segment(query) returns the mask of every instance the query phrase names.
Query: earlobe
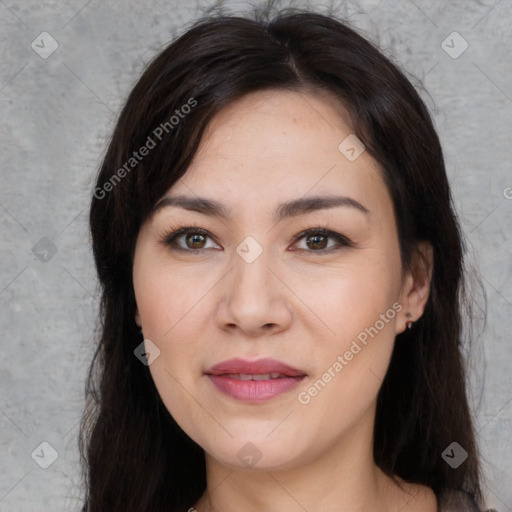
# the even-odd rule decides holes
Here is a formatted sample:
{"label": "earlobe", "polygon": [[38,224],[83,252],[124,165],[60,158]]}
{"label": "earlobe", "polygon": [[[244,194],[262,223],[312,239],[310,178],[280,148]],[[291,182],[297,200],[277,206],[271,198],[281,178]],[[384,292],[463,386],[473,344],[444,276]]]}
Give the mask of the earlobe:
{"label": "earlobe", "polygon": [[406,328],[411,330],[413,322],[412,319],[412,315],[409,311],[408,313],[407,311],[406,316],[408,320],[406,323]]}
{"label": "earlobe", "polygon": [[402,306],[401,313],[397,316],[396,329],[396,334],[399,334],[405,331],[414,320],[413,315],[411,312],[411,304],[410,300],[412,291],[414,286],[414,280],[413,276],[411,272],[407,272],[406,276],[403,283],[400,301],[399,301]]}

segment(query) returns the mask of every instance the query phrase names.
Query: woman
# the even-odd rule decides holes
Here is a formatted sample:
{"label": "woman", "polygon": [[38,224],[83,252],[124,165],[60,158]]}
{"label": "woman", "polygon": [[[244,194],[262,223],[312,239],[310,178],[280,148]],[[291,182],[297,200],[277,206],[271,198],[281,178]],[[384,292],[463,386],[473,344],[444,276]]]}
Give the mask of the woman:
{"label": "woman", "polygon": [[97,179],[90,215],[94,255],[102,288],[101,331],[88,382],[89,405],[82,421],[80,442],[87,487],[83,511],[136,511],[347,510],[420,512],[482,510],[481,473],[471,415],[467,402],[461,349],[461,327],[463,247],[451,200],[440,143],[425,105],[404,75],[370,43],[340,21],[320,14],[290,10],[251,19],[219,15],[201,20],[154,59],[131,92],[117,124]]}

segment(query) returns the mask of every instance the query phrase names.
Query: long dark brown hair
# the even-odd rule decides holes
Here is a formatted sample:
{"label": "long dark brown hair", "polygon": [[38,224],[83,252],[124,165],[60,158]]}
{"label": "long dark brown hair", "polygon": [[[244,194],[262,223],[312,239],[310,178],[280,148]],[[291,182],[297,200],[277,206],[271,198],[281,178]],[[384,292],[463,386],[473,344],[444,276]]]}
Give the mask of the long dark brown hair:
{"label": "long dark brown hair", "polygon": [[[480,463],[466,389],[462,333],[464,246],[453,206],[440,143],[426,105],[405,75],[375,46],[336,17],[294,9],[255,12],[252,18],[211,13],[197,22],[152,60],[131,92],[120,115],[98,175],[90,211],[90,225],[95,262],[102,292],[96,350],[89,371],[86,389],[87,403],[81,423],[79,443],[85,491],[84,512],[186,512],[205,491],[206,481],[204,452],[174,421],[159,396],[148,369],[133,355],[142,338],[134,319],[136,305],[132,280],[132,260],[138,231],[158,200],[186,171],[197,150],[205,128],[218,111],[249,92],[269,89],[309,92],[327,91],[349,109],[353,130],[379,164],[394,203],[403,268],[409,269],[419,241],[429,241],[433,248],[433,271],[429,298],[423,316],[407,331],[397,336],[390,366],[378,395],[374,439],[374,461],[386,474],[431,487],[438,496],[451,489],[463,489],[481,505]],[[455,440],[468,454],[467,460],[454,470],[443,458],[441,453]],[[144,157],[138,153],[142,146],[152,146]]]}

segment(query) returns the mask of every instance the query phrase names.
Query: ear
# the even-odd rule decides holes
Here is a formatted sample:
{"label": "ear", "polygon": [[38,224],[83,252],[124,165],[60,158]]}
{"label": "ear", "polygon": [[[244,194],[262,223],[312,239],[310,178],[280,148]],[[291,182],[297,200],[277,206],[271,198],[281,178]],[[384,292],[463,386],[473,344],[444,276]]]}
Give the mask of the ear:
{"label": "ear", "polygon": [[433,266],[433,247],[429,242],[423,241],[418,243],[411,262],[411,268],[406,273],[402,289],[400,302],[403,306],[396,324],[396,333],[402,333],[407,327],[407,322],[416,322],[422,315],[429,297]]}
{"label": "ear", "polygon": [[138,327],[142,327],[141,319],[140,316],[139,312],[138,307],[136,307],[135,316],[135,321]]}

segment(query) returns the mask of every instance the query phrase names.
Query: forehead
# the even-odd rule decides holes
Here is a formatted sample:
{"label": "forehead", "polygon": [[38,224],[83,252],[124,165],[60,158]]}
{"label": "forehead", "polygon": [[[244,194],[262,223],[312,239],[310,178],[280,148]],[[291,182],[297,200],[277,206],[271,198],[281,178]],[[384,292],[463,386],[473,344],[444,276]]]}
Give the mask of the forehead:
{"label": "forehead", "polygon": [[[350,127],[350,118],[348,112],[342,104],[326,93],[299,92],[283,90],[266,90],[250,93],[235,101],[217,113],[205,131],[196,159],[203,159],[205,152],[209,157],[218,156],[258,156],[259,161],[282,155],[290,159],[295,155],[303,159],[317,158],[319,152],[328,155],[332,153],[334,143],[344,133],[349,134],[353,131]],[[245,145],[241,146],[235,143],[244,141]],[[260,152],[254,153],[260,147]]]}
{"label": "forehead", "polygon": [[175,193],[191,195],[210,196],[214,195],[232,207],[254,204],[260,208],[270,206],[272,198],[287,200],[307,195],[340,194],[371,203],[390,200],[378,163],[364,150],[354,161],[349,160],[339,148],[340,144],[353,134],[348,112],[341,103],[324,93],[310,93],[279,90],[268,90],[249,94],[228,105],[215,116],[203,134],[202,141],[191,165],[183,177],[170,189]]}

